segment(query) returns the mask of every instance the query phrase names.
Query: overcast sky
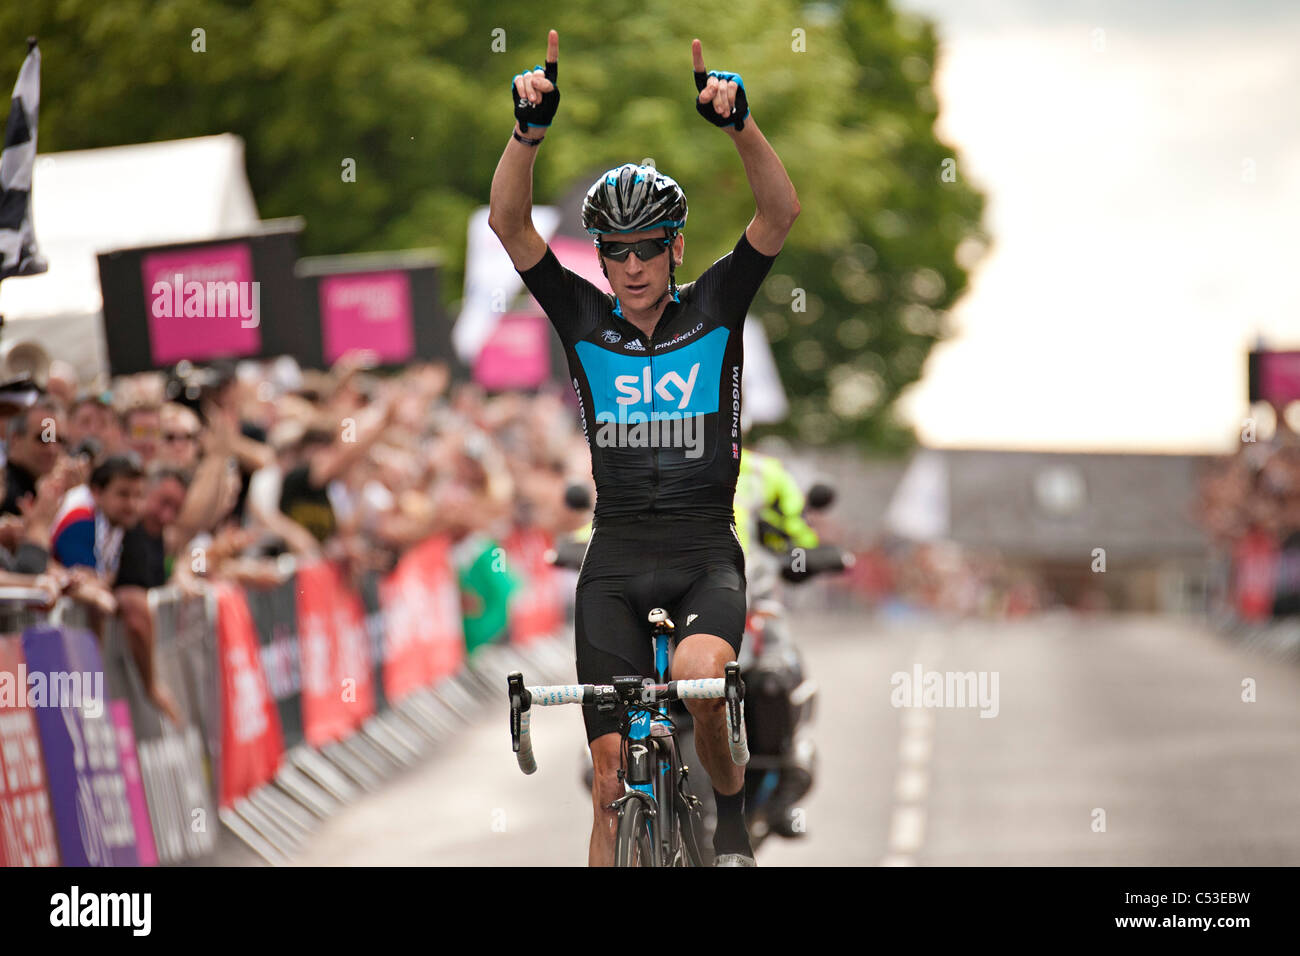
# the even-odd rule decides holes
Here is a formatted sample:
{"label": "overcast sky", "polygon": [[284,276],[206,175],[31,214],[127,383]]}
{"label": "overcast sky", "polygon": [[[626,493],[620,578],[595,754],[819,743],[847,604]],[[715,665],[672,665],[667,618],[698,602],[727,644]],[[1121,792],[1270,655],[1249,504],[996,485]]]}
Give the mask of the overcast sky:
{"label": "overcast sky", "polygon": [[921,382],[905,395],[901,407],[927,445],[1149,451],[1222,451],[1230,448],[1248,411],[1244,352],[1262,334],[1275,348],[1300,346],[1300,1],[1078,0],[898,0],[903,7],[935,18],[942,41],[936,87],[941,103],[940,136],[959,150],[959,173],[986,190],[993,246],[952,315],[953,338],[933,349]]}

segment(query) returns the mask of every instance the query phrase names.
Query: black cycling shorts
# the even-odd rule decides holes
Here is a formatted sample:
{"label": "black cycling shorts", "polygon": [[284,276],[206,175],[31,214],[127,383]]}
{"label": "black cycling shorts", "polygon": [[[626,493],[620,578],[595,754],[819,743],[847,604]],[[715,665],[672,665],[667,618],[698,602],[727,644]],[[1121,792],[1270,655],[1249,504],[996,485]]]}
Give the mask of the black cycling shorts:
{"label": "black cycling shorts", "polygon": [[[615,676],[637,675],[654,678],[652,629],[647,616],[656,606],[666,609],[675,626],[675,643],[698,632],[723,637],[739,655],[746,618],[744,555],[731,522],[670,515],[647,514],[627,519],[597,521],[578,578],[575,612],[575,639],[578,683],[609,684]],[[602,714],[593,707],[583,707],[588,740],[618,731],[618,713]]]}

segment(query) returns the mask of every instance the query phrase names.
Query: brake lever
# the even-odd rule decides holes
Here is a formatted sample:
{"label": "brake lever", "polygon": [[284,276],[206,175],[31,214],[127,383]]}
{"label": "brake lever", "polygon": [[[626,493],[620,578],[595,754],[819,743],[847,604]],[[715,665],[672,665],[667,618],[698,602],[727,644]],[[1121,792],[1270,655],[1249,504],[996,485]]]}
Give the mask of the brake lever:
{"label": "brake lever", "polygon": [[530,709],[531,703],[531,696],[524,685],[522,673],[517,671],[508,674],[508,695],[511,707],[511,729],[512,751],[518,754],[521,738],[521,724],[522,714]]}
{"label": "brake lever", "polygon": [[724,670],[724,689],[732,742],[739,742],[743,732],[743,724],[741,712],[741,704],[744,694],[744,686],[740,676],[740,665],[734,661],[726,664]]}

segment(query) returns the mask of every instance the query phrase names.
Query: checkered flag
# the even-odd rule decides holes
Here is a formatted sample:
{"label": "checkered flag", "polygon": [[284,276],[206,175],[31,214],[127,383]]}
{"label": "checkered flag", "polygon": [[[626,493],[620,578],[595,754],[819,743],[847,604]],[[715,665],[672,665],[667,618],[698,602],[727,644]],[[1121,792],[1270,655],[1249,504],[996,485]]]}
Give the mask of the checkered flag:
{"label": "checkered flag", "polygon": [[30,204],[33,168],[36,155],[39,100],[40,54],[34,37],[28,40],[29,52],[16,81],[4,135],[3,151],[0,155],[0,280],[6,277],[38,274],[47,271],[48,264],[40,254],[36,244]]}

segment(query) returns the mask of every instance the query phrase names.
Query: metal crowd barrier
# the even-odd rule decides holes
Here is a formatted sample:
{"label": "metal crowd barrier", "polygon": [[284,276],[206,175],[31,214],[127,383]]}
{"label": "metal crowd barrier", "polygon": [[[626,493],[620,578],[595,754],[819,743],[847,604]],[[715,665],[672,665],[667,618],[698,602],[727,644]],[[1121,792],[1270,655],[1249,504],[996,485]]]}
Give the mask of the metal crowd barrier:
{"label": "metal crowd barrier", "polygon": [[[363,794],[380,788],[386,780],[435,753],[442,744],[488,710],[500,710],[506,673],[519,668],[547,683],[572,678],[571,642],[555,638],[520,646],[502,644],[480,647],[458,672],[390,703],[384,696],[385,617],[380,605],[378,575],[370,575],[361,589],[375,694],[374,712],[355,732],[317,749],[305,742],[295,598],[297,568],[286,558],[284,583],[266,590],[244,589],[258,644],[259,663],[280,720],[284,749],[273,779],[221,807],[219,798],[223,753],[222,676],[215,595],[187,595],[174,588],[153,589],[148,596],[154,634],[153,663],[157,681],[169,691],[183,720],[180,727],[164,716],[145,688],[121,618],[103,617],[97,632],[108,699],[125,702],[134,736],[135,764],[147,809],[153,857],[159,865],[211,863],[219,850],[222,828],[268,864],[287,864],[326,818]],[[63,597],[49,608],[43,591],[0,587],[0,634],[20,634],[31,628],[91,629],[92,616],[84,606]]]}

